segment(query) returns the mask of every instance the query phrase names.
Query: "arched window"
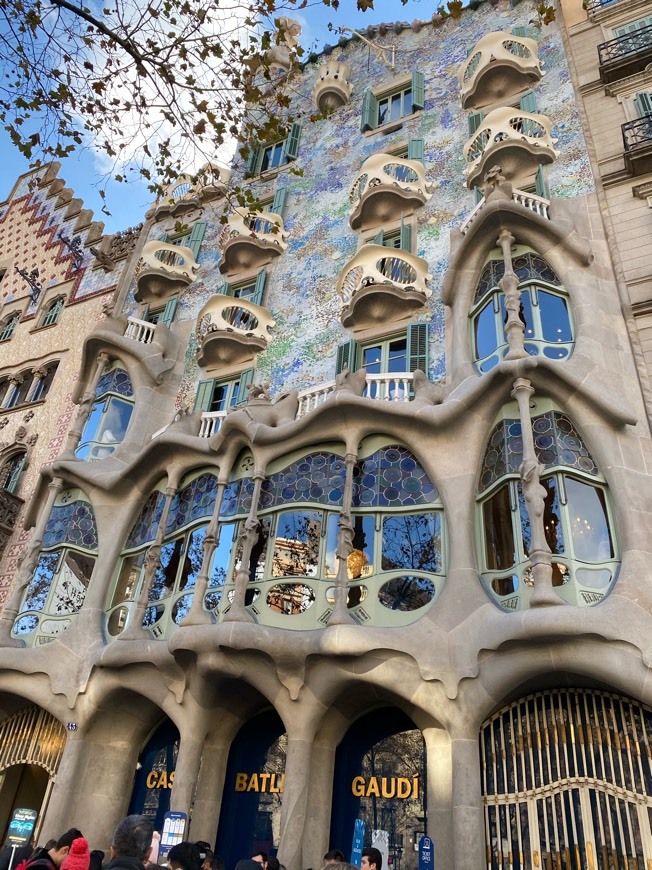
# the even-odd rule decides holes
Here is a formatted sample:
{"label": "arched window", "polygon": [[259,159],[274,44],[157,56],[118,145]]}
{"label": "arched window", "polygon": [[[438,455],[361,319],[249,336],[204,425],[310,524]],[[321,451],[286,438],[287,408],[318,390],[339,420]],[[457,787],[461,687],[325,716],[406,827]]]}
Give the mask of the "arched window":
{"label": "arched window", "polygon": [[[561,598],[575,605],[592,605],[600,602],[613,585],[619,565],[608,504],[606,486],[580,435],[568,417],[553,409],[545,411],[540,400],[532,423],[538,462],[544,466],[541,482],[545,489],[544,525],[547,542],[553,554],[553,584]],[[510,405],[491,433],[481,472],[479,501],[482,521],[482,577],[486,590],[499,606],[507,610],[527,609],[532,589],[532,571],[528,556],[530,543],[530,522],[526,509],[518,470],[523,460],[521,425],[515,405]]]}
{"label": "arched window", "polygon": [[62,309],[64,305],[64,297],[58,297],[49,303],[44,310],[39,327],[47,327],[53,325],[57,322]]}
{"label": "arched window", "polygon": [[11,409],[24,404],[30,391],[32,384],[33,376],[30,370],[23,371],[14,379],[10,381],[5,396],[3,407],[6,409]]}
{"label": "arched window", "polygon": [[26,464],[27,452],[23,450],[14,454],[6,460],[0,469],[0,488],[7,492],[14,494],[18,492],[21,477]]}
{"label": "arched window", "polygon": [[[569,357],[573,349],[574,337],[567,294],[556,274],[542,258],[518,245],[513,256],[513,267],[518,279],[521,292],[521,306],[520,315],[525,327],[524,338],[526,351],[531,355],[542,355],[553,360],[562,360]],[[471,316],[473,358],[480,372],[487,372],[501,361],[508,351],[508,343],[504,328],[506,321],[505,299],[498,283],[505,273],[502,255],[496,248],[484,269],[475,292]]]}
{"label": "arched window", "polygon": [[7,341],[11,338],[20,319],[20,312],[15,312],[11,314],[0,323],[0,342]]}
{"label": "arched window", "polygon": [[91,461],[103,459],[113,453],[125,436],[133,410],[133,389],[128,373],[118,362],[109,365],[98,382],[95,401],[81,436],[79,445],[75,455],[80,459]]}
{"label": "arched window", "polygon": [[32,635],[32,643],[42,643],[62,633],[72,621],[73,617],[82,607],[95,563],[98,545],[97,530],[93,508],[79,490],[68,490],[58,496],[45,529],[42,548],[38,563],[26,591],[22,606],[13,628],[14,634],[21,636]]}
{"label": "arched window", "polygon": [[53,381],[58,367],[58,362],[55,362],[48,364],[43,375],[38,377],[35,385],[30,397],[31,402],[43,401],[46,397]]}

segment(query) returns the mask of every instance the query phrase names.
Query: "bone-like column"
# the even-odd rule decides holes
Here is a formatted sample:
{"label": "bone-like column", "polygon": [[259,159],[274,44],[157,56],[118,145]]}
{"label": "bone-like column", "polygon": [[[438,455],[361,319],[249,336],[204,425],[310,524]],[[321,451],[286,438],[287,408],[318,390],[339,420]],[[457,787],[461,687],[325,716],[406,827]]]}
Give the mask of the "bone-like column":
{"label": "bone-like column", "polygon": [[204,597],[208,588],[210,563],[218,542],[219,518],[226,482],[221,480],[218,485],[214,510],[203,541],[203,555],[201,568],[196,581],[194,594],[189,612],[182,622],[184,626],[204,624],[209,624],[213,621],[211,616],[203,606]]}
{"label": "bone-like column", "polygon": [[345,624],[356,623],[348,609],[347,603],[348,597],[348,558],[353,551],[354,526],[351,514],[353,489],[354,466],[358,456],[352,452],[347,452],[345,456],[345,483],[342,507],[339,520],[339,530],[336,554],[338,558],[338,568],[334,596],[334,607],[328,621],[328,625]]}
{"label": "bone-like column", "polygon": [[525,325],[520,317],[521,297],[518,278],[514,272],[511,255],[511,247],[516,241],[509,231],[503,229],[498,238],[497,243],[502,250],[505,270],[504,275],[499,282],[499,286],[504,295],[507,317],[504,328],[509,348],[505,359],[517,359],[527,357],[527,352],[524,347],[524,337]]}
{"label": "bone-like column", "polygon": [[257,513],[262,484],[265,478],[264,472],[257,470],[254,475],[254,487],[249,514],[243,525],[239,538],[241,549],[241,562],[234,579],[234,594],[230,609],[223,618],[223,622],[255,622],[254,618],[247,610],[245,606],[246,591],[249,580],[249,565],[253,548],[258,540],[260,532],[260,523]]}

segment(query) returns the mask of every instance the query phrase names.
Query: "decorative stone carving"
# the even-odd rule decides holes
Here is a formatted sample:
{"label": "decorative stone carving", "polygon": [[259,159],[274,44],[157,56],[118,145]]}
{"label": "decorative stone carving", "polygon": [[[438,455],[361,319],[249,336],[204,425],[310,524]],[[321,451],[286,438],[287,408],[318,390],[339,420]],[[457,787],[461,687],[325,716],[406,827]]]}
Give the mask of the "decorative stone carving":
{"label": "decorative stone carving", "polygon": [[138,302],[154,302],[163,300],[183,289],[194,281],[199,267],[195,260],[193,251],[188,247],[170,244],[159,240],[152,240],[145,244],[135,271],[137,287],[134,297]]}
{"label": "decorative stone carving", "polygon": [[418,160],[407,159],[384,153],[375,153],[365,160],[349,193],[351,208],[349,220],[351,227],[356,229],[363,225],[380,226],[390,221],[400,219],[403,214],[423,205],[431,198],[431,187],[426,180],[424,165]]}
{"label": "decorative stone carving", "polygon": [[220,294],[214,294],[198,314],[197,331],[198,340],[197,359],[199,365],[204,367],[225,364],[245,363],[253,359],[257,353],[265,349],[271,337],[271,332],[275,323],[267,309],[250,301]]}
{"label": "decorative stone carving", "polygon": [[355,372],[350,372],[346,366],[336,377],[333,393],[340,392],[349,392],[358,396],[362,396],[366,387],[366,382],[367,370],[364,368],[360,369]]}
{"label": "decorative stone carving", "polygon": [[317,79],[313,88],[312,96],[315,108],[319,111],[325,113],[332,111],[349,101],[352,89],[352,85],[350,81],[351,69],[348,64],[333,59],[326,62],[319,67]]}

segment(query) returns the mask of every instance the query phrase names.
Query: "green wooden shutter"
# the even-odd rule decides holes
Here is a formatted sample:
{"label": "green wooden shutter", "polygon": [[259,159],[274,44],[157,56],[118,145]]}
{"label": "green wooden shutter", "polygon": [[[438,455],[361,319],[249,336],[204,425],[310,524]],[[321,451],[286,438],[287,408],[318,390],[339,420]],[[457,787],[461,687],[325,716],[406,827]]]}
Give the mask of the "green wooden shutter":
{"label": "green wooden shutter", "polygon": [[285,187],[281,187],[276,190],[271,208],[271,212],[280,216],[283,217],[285,207],[287,188]]}
{"label": "green wooden shutter", "polygon": [[381,229],[378,234],[374,237],[368,240],[367,239],[367,243],[381,245],[383,245],[384,241],[384,233]]}
{"label": "green wooden shutter", "polygon": [[239,379],[238,396],[238,400],[236,404],[241,404],[247,401],[248,395],[248,391],[246,388],[252,384],[255,368],[251,368],[241,372]]}
{"label": "green wooden shutter", "polygon": [[160,319],[166,326],[170,327],[174,319],[178,303],[178,296],[174,296],[168,300]]}
{"label": "green wooden shutter", "polygon": [[245,171],[246,175],[252,176],[258,174],[258,169],[261,151],[261,146],[251,147],[247,161]]}
{"label": "green wooden shutter", "polygon": [[219,293],[226,296],[233,296],[233,289],[232,285],[225,281],[219,288]]}
{"label": "green wooden shutter", "polygon": [[536,97],[533,91],[529,91],[519,99],[519,107],[524,111],[531,113],[537,113],[537,104]]}
{"label": "green wooden shutter", "polygon": [[535,176],[535,188],[536,194],[544,198],[549,199],[549,191],[543,167],[544,166],[540,165]]}
{"label": "green wooden shutter", "polygon": [[404,224],[403,219],[401,217],[400,238],[400,248],[405,251],[411,252],[412,248],[412,226]]}
{"label": "green wooden shutter", "polygon": [[150,305],[146,304],[140,316],[140,319],[146,322],[149,322],[148,319],[150,311]]}
{"label": "green wooden shutter", "polygon": [[412,372],[419,368],[427,374],[428,370],[428,323],[416,323],[409,325],[407,333],[407,353],[409,364],[409,370]]}
{"label": "green wooden shutter", "polygon": [[469,115],[468,120],[469,135],[473,135],[476,131],[482,122],[484,118],[484,113],[480,111],[478,112],[474,112]]}
{"label": "green wooden shutter", "polygon": [[193,252],[195,259],[198,257],[200,247],[203,241],[206,232],[207,222],[205,221],[198,221],[193,225],[187,245]]}
{"label": "green wooden shutter", "polygon": [[416,160],[424,163],[424,138],[415,138],[408,141],[408,159]]}
{"label": "green wooden shutter", "polygon": [[475,204],[477,205],[484,197],[483,191],[480,188],[476,187],[474,189],[474,194]]}
{"label": "green wooden shutter", "polygon": [[297,122],[293,122],[291,125],[285,146],[285,155],[288,160],[293,160],[297,158],[302,129],[301,124]]}
{"label": "green wooden shutter", "polygon": [[253,296],[248,300],[257,305],[262,305],[263,296],[266,283],[267,273],[265,269],[262,269],[258,274],[256,278],[255,290]]}
{"label": "green wooden shutter", "polygon": [[361,123],[361,131],[363,132],[374,129],[377,125],[378,117],[378,106],[376,97],[371,90],[367,90],[364,94],[363,101]]}
{"label": "green wooden shutter", "polygon": [[652,26],[652,15],[650,15],[621,26],[613,28],[613,35],[616,37],[636,32],[648,26]]}
{"label": "green wooden shutter", "polygon": [[640,92],[636,94],[636,105],[639,117],[652,116],[652,92]]}
{"label": "green wooden shutter", "polygon": [[517,26],[511,28],[512,35],[519,37],[527,37],[528,32],[528,28],[525,26]]}
{"label": "green wooden shutter", "polygon": [[415,70],[412,74],[412,103],[413,109],[423,109],[425,105],[425,86],[424,73]]}
{"label": "green wooden shutter", "polygon": [[210,409],[215,382],[214,378],[209,380],[201,380],[198,385],[194,407],[194,411],[199,410],[206,411]]}
{"label": "green wooden shutter", "polygon": [[361,349],[359,343],[353,339],[341,343],[338,347],[336,361],[336,374],[340,374],[346,367],[351,373],[358,370],[360,363]]}

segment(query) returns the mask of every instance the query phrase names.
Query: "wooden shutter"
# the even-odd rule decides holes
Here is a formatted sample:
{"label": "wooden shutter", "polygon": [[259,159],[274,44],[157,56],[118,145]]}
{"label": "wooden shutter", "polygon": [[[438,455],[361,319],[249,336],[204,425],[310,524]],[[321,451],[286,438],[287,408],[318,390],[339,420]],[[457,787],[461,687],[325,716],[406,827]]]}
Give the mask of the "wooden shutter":
{"label": "wooden shutter", "polygon": [[297,122],[292,122],[285,145],[285,156],[287,160],[293,160],[297,158],[302,129],[301,124]]}
{"label": "wooden shutter", "polygon": [[652,15],[650,15],[621,26],[613,28],[613,33],[615,37],[634,33],[648,26],[652,26]]}
{"label": "wooden shutter", "polygon": [[247,159],[245,171],[246,175],[250,176],[258,174],[258,169],[261,152],[261,146],[257,146],[252,148],[251,146],[249,155]]}
{"label": "wooden shutter", "polygon": [[516,26],[511,28],[512,35],[519,37],[527,37],[528,29],[526,26]]}
{"label": "wooden shutter", "polygon": [[174,296],[168,300],[160,319],[166,326],[170,327],[174,319],[178,303],[178,296]]}
{"label": "wooden shutter", "polygon": [[413,109],[423,109],[425,105],[425,86],[424,73],[415,70],[412,74],[412,105]]}
{"label": "wooden shutter", "polygon": [[469,115],[468,120],[469,135],[473,135],[476,131],[482,122],[484,118],[484,112],[474,112]]}
{"label": "wooden shutter", "polygon": [[371,90],[367,90],[363,97],[363,101],[361,123],[361,131],[363,132],[374,129],[377,125],[378,117],[378,106],[377,99]]}
{"label": "wooden shutter", "polygon": [[638,92],[635,101],[639,117],[652,116],[652,92]]}
{"label": "wooden shutter", "polygon": [[374,237],[366,241],[366,243],[381,245],[383,245],[384,241],[384,233],[381,229],[378,234]]}
{"label": "wooden shutter", "polygon": [[283,218],[285,207],[287,188],[285,187],[281,187],[276,190],[271,208],[271,212],[280,216]]}
{"label": "wooden shutter", "polygon": [[209,410],[212,399],[215,382],[214,378],[209,380],[201,380],[198,385],[194,406],[194,410],[200,410],[205,411]]}
{"label": "wooden shutter", "polygon": [[336,374],[340,374],[346,367],[351,372],[357,371],[359,367],[361,351],[359,343],[353,339],[343,342],[338,346],[336,362]]}
{"label": "wooden shutter", "polygon": [[531,113],[537,113],[537,104],[536,97],[533,91],[529,91],[519,99],[519,107],[524,111]]}
{"label": "wooden shutter", "polygon": [[233,289],[232,285],[225,281],[219,288],[219,293],[226,296],[233,296]]}
{"label": "wooden shutter", "polygon": [[543,166],[540,164],[535,177],[535,190],[538,195],[549,200],[549,191],[545,175]]}
{"label": "wooden shutter", "polygon": [[207,225],[207,221],[198,221],[193,225],[187,245],[193,252],[195,260],[198,258],[199,250],[205,235]]}
{"label": "wooden shutter", "polygon": [[414,139],[410,139],[408,143],[408,159],[420,161],[423,165],[424,161],[424,138],[416,138]]}
{"label": "wooden shutter", "polygon": [[253,368],[242,371],[239,378],[238,398],[237,405],[247,402],[248,392],[247,387],[252,384],[255,369]]}
{"label": "wooden shutter", "polygon": [[263,296],[266,283],[267,273],[265,269],[262,269],[258,274],[256,278],[255,290],[253,296],[248,300],[257,305],[262,305]]}
{"label": "wooden shutter", "polygon": [[404,224],[403,219],[401,217],[400,236],[400,248],[405,251],[412,252],[412,226]]}
{"label": "wooden shutter", "polygon": [[417,323],[409,325],[407,333],[407,351],[409,370],[412,372],[418,369],[428,373],[428,323]]}

